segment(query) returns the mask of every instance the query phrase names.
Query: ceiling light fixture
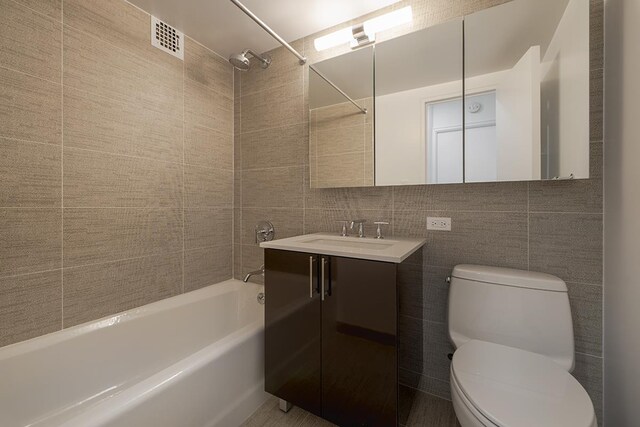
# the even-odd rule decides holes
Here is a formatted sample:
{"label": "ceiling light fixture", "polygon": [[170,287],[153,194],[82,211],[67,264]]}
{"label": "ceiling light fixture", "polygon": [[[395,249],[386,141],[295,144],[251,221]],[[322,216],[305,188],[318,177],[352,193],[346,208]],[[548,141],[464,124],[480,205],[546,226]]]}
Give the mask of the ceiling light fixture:
{"label": "ceiling light fixture", "polygon": [[362,24],[355,25],[350,28],[345,28],[315,39],[314,44],[316,50],[321,51],[344,44],[350,43],[352,48],[355,48],[375,42],[375,34],[412,21],[412,10],[411,5],[368,20]]}

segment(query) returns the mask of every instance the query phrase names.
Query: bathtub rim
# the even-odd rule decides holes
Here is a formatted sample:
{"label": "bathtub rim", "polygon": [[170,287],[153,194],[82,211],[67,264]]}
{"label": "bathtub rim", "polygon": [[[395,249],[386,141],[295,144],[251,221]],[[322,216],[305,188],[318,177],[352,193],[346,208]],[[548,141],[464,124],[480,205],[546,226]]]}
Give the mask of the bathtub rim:
{"label": "bathtub rim", "polygon": [[[124,324],[143,317],[196,302],[229,292],[238,286],[248,287],[258,293],[263,291],[265,286],[253,283],[246,283],[237,279],[229,279],[196,290],[177,295],[97,319],[86,322],[8,345],[0,348],[0,362],[4,360],[9,359],[31,352],[68,341],[76,337],[95,331],[119,324]],[[256,300],[256,305],[260,304]]]}

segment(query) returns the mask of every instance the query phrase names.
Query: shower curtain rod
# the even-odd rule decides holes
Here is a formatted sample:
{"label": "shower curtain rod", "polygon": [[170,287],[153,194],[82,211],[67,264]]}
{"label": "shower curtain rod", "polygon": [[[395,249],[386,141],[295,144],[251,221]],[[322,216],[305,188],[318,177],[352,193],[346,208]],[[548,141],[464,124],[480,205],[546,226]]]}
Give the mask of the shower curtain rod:
{"label": "shower curtain rod", "polygon": [[364,114],[367,114],[368,110],[360,105],[341,89],[312,65],[308,66],[312,70],[321,78],[335,89],[342,95],[351,103]]}
{"label": "shower curtain rod", "polygon": [[302,55],[298,52],[281,37],[277,34],[265,23],[253,13],[245,6],[238,0],[229,0],[233,3],[242,11],[253,20],[268,33],[286,48],[299,59],[300,65],[304,65],[307,61],[307,58]]}

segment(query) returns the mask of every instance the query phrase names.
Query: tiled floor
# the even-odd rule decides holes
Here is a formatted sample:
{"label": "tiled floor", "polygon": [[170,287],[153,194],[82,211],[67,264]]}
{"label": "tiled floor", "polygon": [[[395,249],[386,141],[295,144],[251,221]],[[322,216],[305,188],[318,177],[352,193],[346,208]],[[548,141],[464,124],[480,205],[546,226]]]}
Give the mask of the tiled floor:
{"label": "tiled floor", "polygon": [[[429,427],[459,427],[451,402],[443,399],[408,388],[402,387],[400,393],[400,425],[408,427],[420,426]],[[242,426],[245,427],[330,427],[335,425],[295,406],[287,413],[280,411],[277,398],[271,396]]]}

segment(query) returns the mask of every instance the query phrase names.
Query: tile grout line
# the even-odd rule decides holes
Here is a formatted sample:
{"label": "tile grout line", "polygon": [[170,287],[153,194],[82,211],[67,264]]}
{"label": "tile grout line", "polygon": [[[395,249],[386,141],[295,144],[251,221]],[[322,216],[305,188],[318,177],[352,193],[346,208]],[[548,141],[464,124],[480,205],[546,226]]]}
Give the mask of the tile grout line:
{"label": "tile grout line", "polygon": [[64,126],[64,55],[64,0],[61,0],[61,75],[60,79],[61,93],[61,173],[61,261],[60,259],[61,267],[61,329],[64,329],[64,301],[65,297],[64,292]]}

